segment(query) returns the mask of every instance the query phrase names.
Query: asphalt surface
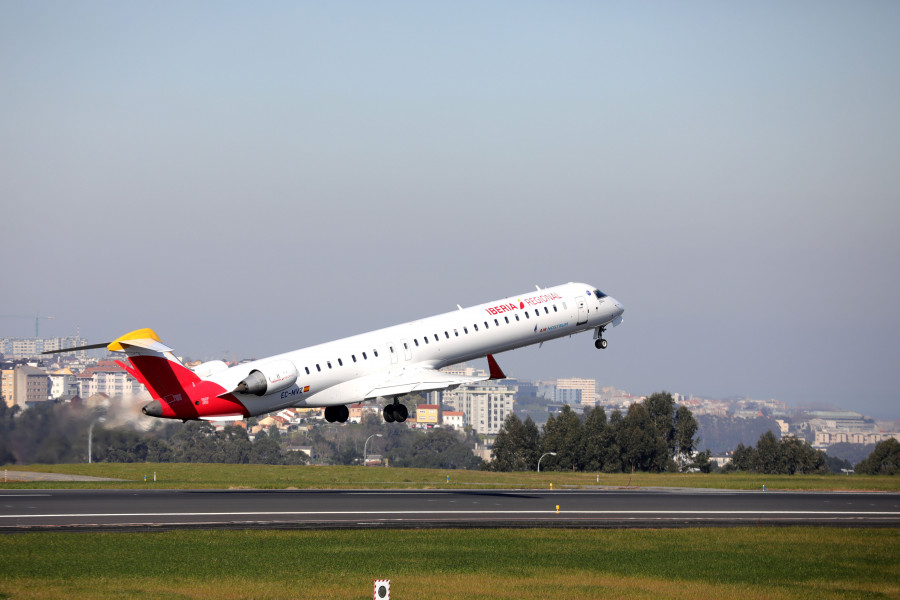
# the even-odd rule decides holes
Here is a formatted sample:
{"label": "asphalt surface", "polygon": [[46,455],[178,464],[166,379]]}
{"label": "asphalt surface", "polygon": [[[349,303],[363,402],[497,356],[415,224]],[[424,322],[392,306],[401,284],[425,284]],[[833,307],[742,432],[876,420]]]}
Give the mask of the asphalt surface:
{"label": "asphalt surface", "polygon": [[549,491],[467,490],[151,490],[0,490],[0,532],[57,529],[92,530],[150,530],[190,528],[260,528],[281,529],[465,527],[665,527],[757,525],[802,525],[900,527],[900,493],[801,492],[686,490],[604,490]]}

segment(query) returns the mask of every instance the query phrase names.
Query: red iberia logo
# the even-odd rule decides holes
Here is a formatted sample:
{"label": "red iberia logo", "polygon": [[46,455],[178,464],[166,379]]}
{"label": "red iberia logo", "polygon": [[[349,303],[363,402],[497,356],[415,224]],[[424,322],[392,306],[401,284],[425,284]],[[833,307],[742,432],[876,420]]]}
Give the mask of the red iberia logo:
{"label": "red iberia logo", "polygon": [[520,310],[524,310],[526,305],[533,306],[540,305],[555,300],[562,300],[561,296],[554,292],[538,295],[517,300],[518,304],[508,303],[493,306],[485,309],[490,314],[495,315],[510,311]]}

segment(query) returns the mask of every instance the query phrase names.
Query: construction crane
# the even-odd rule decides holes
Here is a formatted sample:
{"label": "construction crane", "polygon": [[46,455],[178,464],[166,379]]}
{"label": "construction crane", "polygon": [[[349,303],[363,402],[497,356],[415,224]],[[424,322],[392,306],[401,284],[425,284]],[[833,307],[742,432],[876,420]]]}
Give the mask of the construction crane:
{"label": "construction crane", "polygon": [[55,317],[49,316],[40,316],[37,314],[33,315],[0,315],[0,318],[26,318],[35,320],[35,339],[39,339],[39,323],[41,319],[52,319]]}

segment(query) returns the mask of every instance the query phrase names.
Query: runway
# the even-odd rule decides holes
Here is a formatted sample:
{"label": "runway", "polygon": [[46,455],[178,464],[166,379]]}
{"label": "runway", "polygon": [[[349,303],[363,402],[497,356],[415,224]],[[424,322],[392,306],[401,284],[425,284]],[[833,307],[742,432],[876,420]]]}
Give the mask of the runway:
{"label": "runway", "polygon": [[610,528],[760,525],[807,525],[885,527],[900,527],[900,494],[888,493],[733,491],[670,489],[637,490],[595,489],[554,491],[510,490],[158,490],[0,490],[0,533],[36,530],[162,530],[186,528],[268,528],[277,529],[489,527],[601,527]]}

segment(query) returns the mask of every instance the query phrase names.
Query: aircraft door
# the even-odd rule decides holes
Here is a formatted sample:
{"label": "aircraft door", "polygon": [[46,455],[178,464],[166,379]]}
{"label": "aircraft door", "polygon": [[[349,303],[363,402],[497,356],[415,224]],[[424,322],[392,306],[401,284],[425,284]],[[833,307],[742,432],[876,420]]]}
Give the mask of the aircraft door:
{"label": "aircraft door", "polygon": [[580,296],[575,299],[578,313],[576,325],[580,325],[586,323],[588,318],[588,311],[585,298]]}
{"label": "aircraft door", "polygon": [[392,342],[388,344],[389,352],[392,364],[396,364],[398,361],[398,354],[396,350],[396,344]]}
{"label": "aircraft door", "polygon": [[400,341],[404,350],[404,357],[406,361],[412,360],[412,352],[407,339],[401,339]]}

